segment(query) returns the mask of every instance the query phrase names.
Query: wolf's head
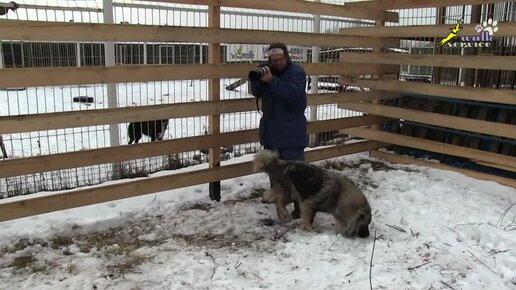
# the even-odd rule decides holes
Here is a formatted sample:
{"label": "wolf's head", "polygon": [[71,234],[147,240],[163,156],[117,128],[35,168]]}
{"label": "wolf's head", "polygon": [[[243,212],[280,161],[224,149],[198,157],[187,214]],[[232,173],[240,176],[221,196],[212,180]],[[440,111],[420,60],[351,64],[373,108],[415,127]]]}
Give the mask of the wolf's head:
{"label": "wolf's head", "polygon": [[369,225],[372,219],[371,216],[371,211],[369,206],[365,206],[355,211],[348,219],[342,220],[340,227],[340,233],[344,236],[350,237],[355,235],[361,238],[367,238],[370,234],[369,229]]}
{"label": "wolf's head", "polygon": [[254,172],[266,172],[272,167],[274,163],[278,162],[279,158],[279,154],[277,152],[269,150],[263,150],[255,154],[253,161],[253,168]]}
{"label": "wolf's head", "polygon": [[371,214],[370,210],[369,210],[364,209],[364,208],[359,211],[355,217],[355,221],[354,232],[355,233],[361,238],[365,238],[369,236],[369,225],[371,221]]}

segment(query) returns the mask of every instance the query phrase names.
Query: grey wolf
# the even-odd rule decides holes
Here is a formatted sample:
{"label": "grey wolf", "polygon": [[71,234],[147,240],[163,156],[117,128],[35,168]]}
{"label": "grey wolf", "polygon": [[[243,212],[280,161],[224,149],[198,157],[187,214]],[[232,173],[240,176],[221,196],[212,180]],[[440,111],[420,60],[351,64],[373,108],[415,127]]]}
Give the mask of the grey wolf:
{"label": "grey wolf", "polygon": [[0,17],[1,15],[5,15],[7,14],[9,10],[16,11],[19,7],[19,5],[13,1],[9,2],[11,3],[13,7],[0,7]]}
{"label": "grey wolf", "polygon": [[369,225],[371,221],[371,209],[366,197],[354,183],[344,176],[339,174],[302,161],[281,160],[276,152],[268,150],[259,151],[254,157],[253,162],[254,172],[266,172],[273,181],[273,188],[263,193],[262,202],[267,203],[275,203],[278,217],[282,222],[288,220],[288,212],[285,205],[297,199],[300,205],[303,228],[308,231],[313,231],[313,221],[317,212],[324,212],[332,215],[336,222],[336,231],[344,236],[354,236],[365,237],[369,236]]}
{"label": "grey wolf", "polygon": [[151,141],[162,140],[165,132],[168,126],[169,121],[170,120],[167,119],[163,120],[144,121],[138,122],[132,122],[129,124],[127,133],[128,133],[129,140],[128,144],[132,144],[133,142],[138,143],[143,134],[151,138]]}
{"label": "grey wolf", "polygon": [[0,150],[1,148],[3,158],[6,159],[8,158],[7,152],[4,144],[2,135],[0,135]]}

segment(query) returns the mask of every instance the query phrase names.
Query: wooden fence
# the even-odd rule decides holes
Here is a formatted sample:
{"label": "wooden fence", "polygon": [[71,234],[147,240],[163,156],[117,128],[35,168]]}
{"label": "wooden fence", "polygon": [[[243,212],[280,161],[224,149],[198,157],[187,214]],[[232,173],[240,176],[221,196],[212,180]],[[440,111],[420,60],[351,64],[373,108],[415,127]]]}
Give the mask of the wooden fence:
{"label": "wooden fence", "polygon": [[[216,195],[218,181],[253,173],[249,162],[220,166],[220,146],[246,143],[259,140],[257,129],[220,134],[220,114],[255,110],[254,99],[220,100],[220,78],[244,77],[253,64],[226,64],[219,61],[221,43],[264,44],[278,39],[290,45],[306,45],[373,48],[375,52],[364,54],[342,53],[339,63],[307,63],[303,65],[308,75],[344,75],[343,81],[372,90],[368,92],[309,94],[309,105],[336,104],[343,108],[364,112],[365,116],[310,122],[308,129],[309,133],[335,130],[366,139],[358,143],[339,145],[307,152],[307,161],[320,160],[363,151],[371,151],[375,156],[397,162],[418,164],[424,162],[376,150],[393,144],[464,157],[516,172],[516,157],[381,130],[388,121],[405,120],[508,138],[516,137],[516,126],[512,123],[486,121],[397,107],[392,104],[404,94],[419,94],[475,101],[486,101],[515,106],[516,102],[516,91],[488,88],[444,86],[440,84],[422,84],[397,81],[400,64],[428,65],[447,67],[465,67],[475,69],[516,70],[516,58],[501,56],[459,56],[426,55],[422,56],[385,54],[383,48],[399,48],[400,39],[414,37],[431,37],[449,31],[447,25],[412,27],[387,27],[385,22],[398,22],[398,13],[384,11],[390,9],[499,3],[504,1],[449,0],[445,1],[379,0],[337,5],[295,0],[223,0],[217,1],[171,0],[166,2],[202,5],[209,5],[209,27],[201,28],[115,24],[93,24],[0,20],[0,39],[23,41],[177,41],[209,43],[208,64],[146,65],[63,68],[32,68],[0,69],[0,88],[115,83],[121,82],[202,79],[209,79],[209,101],[200,102],[68,112],[36,114],[0,117],[0,134],[109,124],[156,119],[210,115],[209,135],[186,138],[0,161],[0,178],[98,164],[112,163],[144,157],[164,155],[209,148],[209,168],[190,172],[126,182],[19,200],[7,201],[0,204],[0,221],[120,199],[198,184],[210,183]],[[306,13],[375,20],[376,27],[341,29],[340,34],[327,34],[229,29],[220,28],[220,6]],[[462,170],[466,174],[516,187],[515,180]],[[499,36],[516,37],[516,22],[500,23]],[[449,169],[453,167],[425,162],[423,164]],[[473,25],[466,25],[464,30],[472,29]],[[368,74],[368,80],[359,78]]]}
{"label": "wooden fence", "polygon": [[[382,78],[375,80],[358,80],[346,78],[341,79],[342,83],[364,87],[380,94],[384,92],[397,93],[401,98],[375,103],[340,102],[339,107],[388,118],[390,124],[382,131],[365,128],[349,128],[340,131],[351,135],[392,144],[465,159],[470,163],[506,171],[508,176],[516,177],[516,58],[514,52],[514,39],[516,35],[516,24],[515,19],[505,22],[498,20],[498,29],[493,36],[493,47],[484,49],[472,48],[447,55],[444,48],[435,48],[434,54],[422,55],[365,53],[361,54],[342,52],[340,58],[341,62],[349,64],[362,63],[390,65],[412,65],[433,67],[437,76],[443,68],[463,69],[473,77],[473,81],[466,79],[464,84],[446,85],[434,74],[433,83],[409,82]],[[344,28],[339,31],[344,36],[373,36],[388,39],[395,37],[408,40],[425,40],[433,42],[436,36],[444,38],[455,24],[444,24],[445,12],[441,6],[472,5],[472,23],[463,25],[460,35],[471,36],[480,34],[475,31],[476,23],[480,24],[482,3],[486,12],[484,20],[493,16],[495,3],[501,3],[508,14],[515,9],[513,1],[395,1],[380,0],[355,3],[355,7],[376,7],[383,9],[439,7],[436,25]],[[375,150],[372,155],[396,162],[422,164],[440,168],[454,169],[477,178],[492,180],[514,187],[516,183],[514,179],[486,174],[437,163],[424,161]],[[495,75],[506,74],[508,80],[489,81],[478,76],[486,71]],[[503,141],[505,145],[501,147],[497,141],[490,141],[487,149],[484,143],[487,138]]]}

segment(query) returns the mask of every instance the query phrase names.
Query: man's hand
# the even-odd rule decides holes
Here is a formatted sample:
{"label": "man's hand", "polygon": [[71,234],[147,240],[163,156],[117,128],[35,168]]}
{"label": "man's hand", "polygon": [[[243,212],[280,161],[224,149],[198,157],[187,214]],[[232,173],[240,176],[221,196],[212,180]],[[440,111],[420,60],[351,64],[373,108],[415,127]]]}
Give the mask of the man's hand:
{"label": "man's hand", "polygon": [[272,80],[272,76],[273,77],[269,67],[267,65],[265,68],[267,72],[265,73],[267,74],[263,74],[265,75],[261,77],[261,80],[264,82],[270,82]]}

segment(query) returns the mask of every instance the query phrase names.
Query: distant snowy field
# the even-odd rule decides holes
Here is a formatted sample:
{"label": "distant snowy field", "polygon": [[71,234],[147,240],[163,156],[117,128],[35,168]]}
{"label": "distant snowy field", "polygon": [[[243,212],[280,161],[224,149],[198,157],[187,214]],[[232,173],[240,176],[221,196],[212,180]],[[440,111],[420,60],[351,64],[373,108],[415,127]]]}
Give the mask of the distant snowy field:
{"label": "distant snowy field", "polygon": [[[271,224],[270,219],[277,220],[273,205],[262,204],[258,196],[260,189],[269,187],[265,174],[253,175],[222,181],[222,200],[219,204],[208,199],[208,185],[201,185],[0,223],[0,279],[5,289],[369,289],[369,270],[374,238],[348,239],[335,235],[330,215],[318,214],[315,221],[316,232],[302,231],[298,220],[285,225]],[[365,154],[354,154],[318,164],[339,170],[358,184],[370,201],[373,211],[371,233],[377,235],[374,250],[371,282],[374,289],[516,289],[516,205],[516,190],[493,182],[480,181],[452,172],[413,166],[400,166],[376,161]],[[251,154],[224,162],[226,164],[250,160]],[[207,167],[203,164],[179,172]]]}

